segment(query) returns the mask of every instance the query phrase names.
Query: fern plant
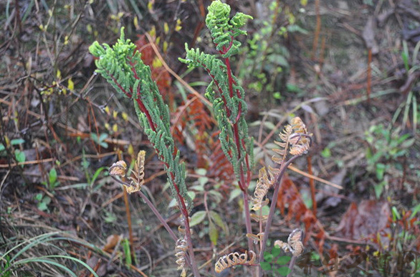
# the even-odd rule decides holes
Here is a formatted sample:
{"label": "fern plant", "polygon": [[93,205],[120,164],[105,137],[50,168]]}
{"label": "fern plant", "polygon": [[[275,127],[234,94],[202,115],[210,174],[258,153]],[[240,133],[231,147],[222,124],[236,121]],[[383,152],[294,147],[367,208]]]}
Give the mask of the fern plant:
{"label": "fern plant", "polygon": [[[247,34],[242,28],[251,17],[240,12],[230,18],[230,6],[217,0],[209,6],[206,22],[221,58],[204,53],[197,49],[190,49],[186,46],[186,59],[179,59],[190,67],[203,67],[212,80],[206,91],[206,96],[212,104],[213,112],[220,129],[219,139],[224,153],[232,165],[236,177],[243,196],[245,211],[245,220],[248,242],[248,251],[242,254],[235,252],[220,258],[214,269],[219,272],[229,267],[239,265],[256,265],[255,263],[263,261],[263,255],[274,213],[277,197],[273,198],[269,215],[264,218],[261,214],[261,207],[269,203],[265,198],[269,188],[275,186],[274,196],[278,193],[282,177],[290,163],[309,149],[312,140],[300,118],[295,118],[280,136],[281,141],[276,143],[280,147],[274,151],[281,157],[273,157],[273,161],[279,165],[275,168],[261,169],[259,181],[252,202],[252,210],[257,213],[250,214],[248,188],[250,183],[253,160],[252,151],[253,141],[248,135],[248,128],[245,118],[247,107],[244,97],[244,91],[231,69],[230,58],[239,52],[240,43],[235,37]],[[170,131],[170,114],[168,106],[164,102],[155,82],[151,78],[150,68],[143,63],[135,45],[125,37],[122,28],[120,40],[113,46],[94,42],[88,50],[97,58],[96,62],[97,70],[118,92],[133,101],[139,120],[167,173],[173,197],[176,199],[182,215],[182,225],[179,229],[182,237],[177,237],[150,201],[141,192],[144,176],[144,152],[141,152],[135,166],[134,178],[126,176],[126,163],[119,161],[109,168],[111,175],[129,179],[130,183],[119,181],[128,187],[130,193],[137,192],[146,202],[174,239],[178,269],[182,271],[180,276],[186,276],[186,265],[190,266],[195,276],[200,276],[193,249],[191,234],[189,213],[193,204],[187,193],[185,164],[180,162],[180,155],[174,144],[174,140]],[[260,232],[255,236],[252,231],[251,217],[260,223]],[[259,253],[254,252],[253,241],[259,241],[261,245]],[[263,233],[262,225],[265,221],[266,226]],[[293,157],[286,159],[289,152]],[[262,275],[261,266],[258,275]]]}
{"label": "fern plant", "polygon": [[140,122],[145,132],[164,166],[167,173],[173,197],[177,200],[178,206],[181,212],[182,216],[184,238],[188,247],[189,261],[195,276],[199,276],[198,268],[194,257],[189,220],[189,212],[192,207],[192,201],[188,195],[185,180],[186,175],[185,164],[180,161],[180,155],[178,150],[175,150],[174,141],[170,132],[170,115],[168,106],[164,104],[162,97],[155,82],[151,78],[151,69],[142,62],[140,53],[136,50],[136,46],[129,39],[125,39],[124,32],[122,28],[120,38],[115,45],[111,47],[107,44],[100,45],[98,42],[94,42],[89,49],[92,54],[97,57],[96,64],[97,68],[96,72],[100,73],[114,88],[117,92],[133,100],[134,105]]}
{"label": "fern plant", "polygon": [[[202,67],[208,73],[212,80],[206,90],[206,96],[213,105],[213,112],[221,131],[219,137],[223,151],[226,156],[232,165],[240,188],[242,192],[245,208],[245,219],[247,232],[251,234],[251,227],[250,214],[248,208],[248,194],[247,190],[251,179],[251,169],[253,160],[252,153],[253,140],[248,137],[248,127],[245,119],[245,115],[247,111],[247,105],[244,99],[244,90],[231,70],[230,58],[239,52],[239,48],[241,44],[235,37],[246,34],[246,31],[240,29],[245,25],[247,19],[252,19],[251,16],[240,13],[238,13],[230,19],[230,6],[219,1],[213,1],[208,10],[208,14],[206,18],[206,24],[210,31],[216,47],[222,58],[221,60],[215,55],[207,54],[202,52],[198,49],[189,49],[186,44],[186,59],[178,59],[190,67]],[[249,250],[252,250],[252,242],[249,238],[248,243]]]}

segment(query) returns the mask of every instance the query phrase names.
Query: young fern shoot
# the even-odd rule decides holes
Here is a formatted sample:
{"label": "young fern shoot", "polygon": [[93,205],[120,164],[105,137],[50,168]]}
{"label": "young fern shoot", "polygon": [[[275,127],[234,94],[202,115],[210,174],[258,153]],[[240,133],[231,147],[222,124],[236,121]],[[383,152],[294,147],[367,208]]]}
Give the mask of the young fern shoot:
{"label": "young fern shoot", "polygon": [[[129,39],[125,39],[123,30],[122,28],[120,38],[116,44],[111,47],[105,43],[101,46],[98,42],[94,42],[89,49],[92,54],[99,59],[95,61],[97,68],[96,72],[100,73],[114,88],[118,93],[133,100],[134,105],[140,122],[153,147],[159,158],[162,162],[167,173],[172,195],[176,200],[182,215],[182,220],[185,232],[184,239],[188,249],[189,263],[195,276],[200,276],[194,255],[189,222],[189,212],[193,206],[192,201],[187,193],[185,164],[180,161],[180,156],[179,151],[175,149],[174,141],[170,131],[170,114],[168,106],[164,103],[161,95],[155,82],[152,80],[150,68],[142,62],[140,53],[136,50],[136,46]],[[117,166],[110,169],[123,170],[124,165],[120,162]],[[135,185],[128,184],[130,191],[137,189]],[[141,167],[144,161],[140,159],[137,166]],[[136,179],[142,178],[142,174],[137,174]],[[157,214],[156,208],[151,207],[153,211]]]}
{"label": "young fern shoot", "polygon": [[[233,74],[230,63],[230,58],[239,52],[240,42],[234,38],[240,35],[246,35],[246,31],[240,29],[253,17],[242,13],[238,13],[231,18],[230,15],[230,6],[218,0],[212,2],[208,9],[208,13],[206,19],[206,24],[210,31],[217,50],[223,59],[219,59],[214,55],[203,53],[198,49],[188,49],[186,44],[186,59],[178,59],[185,63],[190,67],[202,67],[208,73],[212,80],[206,90],[206,96],[213,105],[213,112],[221,132],[219,136],[223,152],[232,165],[240,188],[242,192],[245,209],[245,221],[247,232],[251,234],[251,227],[250,214],[248,208],[249,203],[247,190],[251,179],[251,171],[253,160],[253,153],[252,148],[253,142],[248,135],[248,126],[245,120],[245,115],[247,111],[247,105],[244,99],[244,90],[240,85],[238,80]],[[252,248],[252,241],[248,238],[248,245],[250,251]]]}

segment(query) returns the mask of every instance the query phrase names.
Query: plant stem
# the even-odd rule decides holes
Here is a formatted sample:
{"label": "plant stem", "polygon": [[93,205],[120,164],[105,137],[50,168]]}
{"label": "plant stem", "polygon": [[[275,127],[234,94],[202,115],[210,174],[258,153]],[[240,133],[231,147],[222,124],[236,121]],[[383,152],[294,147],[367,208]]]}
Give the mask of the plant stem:
{"label": "plant stem", "polygon": [[296,256],[292,256],[292,257],[291,261],[289,265],[290,273],[286,276],[288,277],[292,277],[293,275],[294,264],[295,264],[297,256],[296,258]]}
{"label": "plant stem", "polygon": [[[138,192],[140,196],[146,203],[170,235],[175,242],[179,239],[178,238],[171,228],[169,226],[166,221],[155,207],[151,201],[140,191],[138,191]],[[185,236],[187,240],[187,244],[189,245],[189,260],[187,260],[194,273],[194,276],[200,276],[197,265],[195,261],[193,251],[191,238],[191,234],[190,230],[189,225],[185,224],[188,228],[186,226],[186,232]],[[187,229],[188,229],[189,235],[188,237],[187,233]],[[193,269],[195,268],[196,270]]]}
{"label": "plant stem", "polygon": [[[252,228],[251,223],[249,206],[248,193],[247,189],[250,183],[245,181],[245,176],[243,170],[242,162],[240,162],[240,176],[239,185],[242,192],[243,199],[244,203],[245,215],[245,222],[247,234],[248,233],[252,234]],[[229,96],[232,98],[234,96],[233,85],[234,81],[232,75],[230,63],[230,59],[226,57],[225,61],[228,77],[229,92]],[[239,134],[239,130],[238,121],[236,121],[233,126],[234,132],[234,139],[236,144],[238,155],[238,161],[242,160],[241,159],[241,143]],[[253,244],[251,238],[247,237],[249,251],[253,250]],[[238,114],[236,120],[240,119],[242,111],[241,110],[241,103],[239,103],[238,110]],[[250,170],[249,166],[250,165],[246,164],[248,173]],[[227,110],[227,114],[229,115],[231,111]],[[240,99],[240,93],[237,93],[237,95]]]}
{"label": "plant stem", "polygon": [[[259,255],[259,262],[263,261],[264,253],[266,246],[268,238],[269,232],[273,218],[276,206],[279,190],[281,186],[281,184],[282,178],[288,166],[295,160],[301,156],[294,156],[285,163],[281,165],[279,174],[276,177],[275,184],[275,188],[272,199],[269,213],[266,224],[263,238],[262,242],[261,251]],[[262,269],[263,268],[259,267],[259,275],[257,276],[262,276]]]}
{"label": "plant stem", "polygon": [[148,199],[146,195],[144,195],[141,191],[137,191],[140,196],[146,203],[158,219],[164,227],[168,232],[172,239],[176,242],[178,239],[178,238],[171,228],[169,226],[166,221],[162,216],[158,210],[156,208],[152,202]]}

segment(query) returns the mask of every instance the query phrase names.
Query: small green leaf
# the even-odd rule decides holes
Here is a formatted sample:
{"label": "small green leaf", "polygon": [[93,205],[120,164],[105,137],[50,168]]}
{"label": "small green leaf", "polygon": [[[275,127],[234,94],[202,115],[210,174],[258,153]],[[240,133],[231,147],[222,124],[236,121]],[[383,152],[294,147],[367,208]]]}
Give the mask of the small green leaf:
{"label": "small green leaf", "polygon": [[190,227],[192,227],[199,224],[205,219],[206,215],[206,211],[199,211],[195,213],[194,212],[194,216],[193,214],[190,221]]}
{"label": "small green leaf", "polygon": [[126,265],[128,268],[132,265],[131,252],[130,246],[129,244],[129,240],[127,239],[123,239],[125,240],[122,240],[123,251],[126,259]]}
{"label": "small green leaf", "polygon": [[113,213],[109,212],[105,212],[106,215],[104,219],[106,221],[104,222],[111,223],[112,223],[116,221],[117,219],[116,215]]}
{"label": "small green leaf", "polygon": [[105,133],[101,133],[103,134],[100,134],[99,138],[99,142],[103,142],[108,136],[109,135]]}
{"label": "small green leaf", "polygon": [[175,198],[174,198],[172,199],[171,199],[170,203],[168,205],[168,209],[175,207],[177,204],[177,202]]}
{"label": "small green leaf", "polygon": [[45,202],[42,202],[38,203],[38,209],[42,211],[44,211],[48,210],[48,208]]}
{"label": "small green leaf", "polygon": [[273,255],[269,252],[264,252],[264,261],[269,262],[271,262],[273,259]]}
{"label": "small green leaf", "polygon": [[396,221],[398,218],[398,220],[401,219],[401,216],[398,211],[396,207],[394,205],[392,208],[393,221]]}
{"label": "small green leaf", "polygon": [[209,178],[204,176],[199,178],[198,177],[198,181],[201,186],[203,186],[208,182]]}
{"label": "small green leaf", "polygon": [[203,192],[204,191],[204,187],[200,185],[196,185],[189,188],[192,190]]}
{"label": "small green leaf", "polygon": [[280,265],[284,265],[288,263],[291,259],[291,257],[289,256],[280,256],[277,260],[277,262],[276,263]]}
{"label": "small green leaf", "polygon": [[188,191],[187,194],[190,198],[192,200],[194,200],[196,195],[196,193],[192,191]]}
{"label": "small green leaf", "polygon": [[34,199],[38,201],[41,201],[43,197],[43,194],[41,193],[39,193],[35,195]]}
{"label": "small green leaf", "polygon": [[218,226],[224,230],[226,233],[226,225],[223,221],[219,214],[213,211],[210,211],[210,217],[216,224]]}
{"label": "small green leaf", "polygon": [[271,264],[268,262],[261,262],[260,265],[263,270],[268,271],[272,269]]}
{"label": "small green leaf", "polygon": [[[19,150],[15,150],[15,157],[18,162],[21,163],[25,162],[26,158],[26,157],[25,153]],[[23,167],[23,163],[21,166]]]}
{"label": "small green leaf", "polygon": [[417,204],[416,206],[412,208],[412,216],[411,214],[410,219],[414,218],[419,211],[420,211],[420,204]]}
{"label": "small green leaf", "polygon": [[330,158],[331,156],[331,152],[329,148],[324,148],[321,153],[321,156],[324,158]]}
{"label": "small green leaf", "polygon": [[98,177],[101,172],[105,169],[107,168],[105,167],[101,167],[97,169],[94,174],[91,181],[91,184],[93,184]]}
{"label": "small green leaf", "polygon": [[236,188],[232,190],[230,194],[228,202],[230,202],[241,194],[243,192],[238,188]]}
{"label": "small green leaf", "polygon": [[297,86],[293,84],[290,83],[286,85],[287,91],[291,92],[295,92],[296,93],[301,92],[301,89]]}
{"label": "small green leaf", "polygon": [[215,190],[211,190],[210,189],[209,194],[212,195],[215,201],[215,203],[220,203],[223,198],[222,194],[219,192]]}
{"label": "small green leaf", "polygon": [[379,164],[376,164],[376,176],[378,179],[379,180],[383,180],[384,174],[386,169],[386,165],[381,163],[377,163]]}
{"label": "small green leaf", "polygon": [[211,242],[215,245],[217,245],[218,237],[219,236],[218,231],[216,227],[212,221],[210,221],[209,224],[209,235]]}
{"label": "small green leaf", "polygon": [[52,187],[54,185],[57,180],[57,172],[55,168],[52,168],[49,173],[49,183]]}
{"label": "small green leaf", "polygon": [[379,199],[382,193],[386,183],[386,181],[385,180],[380,183],[376,185],[374,185],[374,189],[376,198]]}
{"label": "small green leaf", "polygon": [[276,270],[281,276],[286,276],[292,271],[287,267],[282,267]]}
{"label": "small green leaf", "polygon": [[277,257],[281,252],[281,249],[276,247],[273,247],[271,253],[273,256],[273,258]]}

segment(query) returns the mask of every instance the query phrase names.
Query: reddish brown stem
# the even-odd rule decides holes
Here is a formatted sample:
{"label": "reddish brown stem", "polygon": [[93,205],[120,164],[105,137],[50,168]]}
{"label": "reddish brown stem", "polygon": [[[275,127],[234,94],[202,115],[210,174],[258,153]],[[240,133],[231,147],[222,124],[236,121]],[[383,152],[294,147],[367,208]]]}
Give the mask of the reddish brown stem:
{"label": "reddish brown stem", "polygon": [[371,70],[372,54],[372,50],[370,47],[368,50],[368,58],[367,75],[367,91],[366,89],[367,95],[367,103],[370,104],[370,100],[371,86]]}
{"label": "reddish brown stem", "polygon": [[[313,213],[316,219],[317,211],[317,205],[315,197],[315,187],[314,180],[312,177],[310,177],[309,182],[311,191],[311,195],[313,206]],[[311,176],[313,175],[312,169],[311,156],[307,156],[308,170],[308,174]]]}
{"label": "reddish brown stem", "polygon": [[[247,189],[250,183],[245,181],[245,176],[243,170],[243,165],[242,167],[243,162],[239,163],[240,171],[240,175],[239,186],[242,191],[244,203],[245,215],[245,222],[247,233],[252,234],[252,228],[251,223],[249,206],[248,193]],[[239,134],[239,130],[238,121],[241,115],[241,104],[239,104],[238,109],[238,115],[236,121],[233,125],[234,133],[233,133],[238,155],[238,161],[240,161],[242,157],[241,156],[241,142]],[[229,94],[231,98],[234,96],[233,85],[234,81],[232,75],[229,58],[226,58],[225,61],[228,77],[229,90]],[[248,247],[250,252],[253,248],[253,244],[251,238],[248,237]],[[250,171],[248,162],[247,164],[247,171]],[[226,110],[230,113],[225,104]],[[240,97],[240,94],[237,96]]]}

